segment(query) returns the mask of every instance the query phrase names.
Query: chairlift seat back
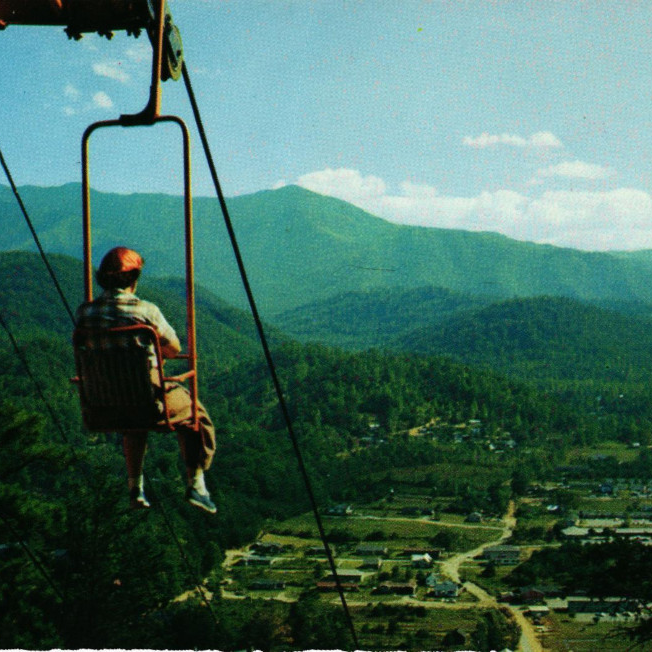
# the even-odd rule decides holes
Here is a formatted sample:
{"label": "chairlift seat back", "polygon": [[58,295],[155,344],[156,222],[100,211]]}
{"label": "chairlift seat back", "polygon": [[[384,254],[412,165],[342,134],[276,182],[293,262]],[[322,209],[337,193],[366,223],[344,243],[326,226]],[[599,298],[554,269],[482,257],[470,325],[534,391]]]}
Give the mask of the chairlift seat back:
{"label": "chairlift seat back", "polygon": [[[169,411],[165,399],[163,369],[163,359],[157,334],[151,326],[137,324],[106,329],[77,328],[73,335],[75,361],[83,421],[90,431],[113,431],[124,432],[149,430],[170,431],[175,429],[170,422]],[[151,358],[154,350],[158,366],[154,369]]]}

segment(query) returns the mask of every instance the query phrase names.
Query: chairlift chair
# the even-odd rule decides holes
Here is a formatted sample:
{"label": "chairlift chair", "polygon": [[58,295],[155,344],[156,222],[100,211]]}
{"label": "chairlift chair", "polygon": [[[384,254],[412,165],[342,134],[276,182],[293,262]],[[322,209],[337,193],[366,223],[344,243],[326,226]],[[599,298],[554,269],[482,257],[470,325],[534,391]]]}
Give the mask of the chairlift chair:
{"label": "chairlift chair", "polygon": [[[152,79],[148,103],[140,113],[94,123],[85,130],[82,141],[83,243],[85,300],[93,301],[93,285],[91,231],[91,204],[89,162],[89,139],[97,129],[119,127],[151,127],[163,122],[177,124],[181,130],[183,142],[186,307],[186,329],[187,353],[176,357],[187,360],[189,370],[183,375],[167,378],[163,375],[163,357],[155,330],[143,325],[118,327],[94,333],[84,329],[76,329],[73,338],[78,385],[84,422],[90,430],[131,432],[147,430],[174,431],[165,399],[164,382],[188,380],[192,407],[192,428],[199,430],[196,339],[195,330],[194,255],[189,130],[182,119],[173,115],[160,115],[160,80],[174,77],[164,65],[164,56],[169,63],[171,50],[178,65],[181,60],[181,49],[172,47],[171,39],[178,31],[171,29],[171,19],[164,0],[158,0],[155,26],[148,30],[153,44]],[[98,347],[91,344],[102,339],[117,340],[118,346]],[[157,363],[153,383],[149,352],[153,348],[156,353]]]}

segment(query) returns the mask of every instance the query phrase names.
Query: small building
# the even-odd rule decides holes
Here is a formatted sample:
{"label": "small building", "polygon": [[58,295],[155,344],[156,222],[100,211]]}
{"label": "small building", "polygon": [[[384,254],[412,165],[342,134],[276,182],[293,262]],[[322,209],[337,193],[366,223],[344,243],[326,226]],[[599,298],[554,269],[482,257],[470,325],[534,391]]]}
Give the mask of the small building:
{"label": "small building", "polygon": [[284,590],[286,586],[285,582],[276,580],[266,579],[258,579],[250,583],[248,588],[251,590]]}
{"label": "small building", "polygon": [[550,607],[543,605],[531,605],[525,612],[526,615],[530,617],[535,621],[547,616],[550,614]]}
{"label": "small building", "polygon": [[507,545],[495,545],[485,548],[482,554],[482,558],[488,562],[492,562],[497,565],[514,565],[519,563],[521,552],[519,547]]}
{"label": "small building", "polygon": [[250,551],[258,555],[263,556],[272,556],[280,554],[284,550],[284,546],[280,543],[268,542],[257,541],[250,546]]}
{"label": "small building", "polygon": [[[326,549],[322,546],[311,546],[304,549],[304,556],[326,556]],[[331,544],[329,544],[329,548],[332,554],[335,555],[335,547]]]}
{"label": "small building", "polygon": [[483,520],[482,514],[478,512],[473,512],[469,514],[465,517],[465,522],[470,523],[481,523]]}
{"label": "small building", "polygon": [[327,508],[325,514],[331,516],[347,516],[352,514],[353,512],[352,506],[349,504],[343,504],[345,503],[336,505]]}
{"label": "small building", "polygon": [[569,597],[567,601],[568,614],[591,613],[600,613],[613,614],[625,612],[636,612],[641,607],[637,600],[618,597],[594,598],[583,596],[577,596],[573,597]]}
{"label": "small building", "polygon": [[388,548],[384,546],[361,545],[356,548],[355,553],[356,555],[364,557],[386,557],[388,554]]}
{"label": "small building", "polygon": [[376,588],[374,592],[380,594],[384,594],[388,595],[392,594],[401,595],[414,595],[416,591],[416,580],[412,580],[408,582],[393,582],[389,581],[379,584]]}
{"label": "small building", "polygon": [[423,554],[416,554],[411,556],[411,564],[413,568],[419,568],[423,569],[432,567],[433,561],[432,557],[427,553]]}
{"label": "small building", "polygon": [[402,554],[410,557],[413,555],[423,555],[428,554],[433,560],[439,558],[441,554],[441,550],[437,548],[427,547],[419,547],[415,548],[407,548],[403,550]]}
{"label": "small building", "polygon": [[377,557],[368,557],[363,560],[360,569],[366,569],[376,571],[380,569],[382,564],[382,560]]}
{"label": "small building", "polygon": [[535,604],[543,602],[546,596],[544,591],[536,587],[522,587],[518,592],[518,598],[522,603],[531,604]]}
{"label": "small building", "polygon": [[244,557],[239,560],[235,565],[250,566],[269,566],[273,565],[277,562],[277,558],[266,556],[260,556],[251,554]]}
{"label": "small building", "polygon": [[567,538],[584,538],[588,536],[589,532],[589,528],[572,525],[571,526],[564,528],[561,532],[562,535]]}
{"label": "small building", "polygon": [[400,509],[403,516],[414,516],[412,517],[425,516],[432,517],[435,511],[431,508],[429,508],[414,506],[407,506]]}
{"label": "small building", "polygon": [[428,594],[434,597],[457,598],[460,592],[460,585],[450,580],[445,580],[441,581],[437,581],[430,585],[431,592]]}
{"label": "small building", "polygon": [[[337,576],[342,584],[343,582],[359,584],[362,583],[366,575],[366,573],[356,569],[337,569]],[[335,582],[336,580],[333,574],[329,574],[322,579],[322,581],[329,582]]]}
{"label": "small building", "polygon": [[[338,591],[338,587],[336,581],[331,581],[321,580],[316,583],[316,586],[319,591],[325,592],[334,591]],[[340,585],[343,591],[351,592],[355,592],[359,590],[359,585],[355,583],[349,582],[340,582]]]}
{"label": "small building", "polygon": [[425,583],[427,587],[431,588],[437,583],[441,581],[442,581],[440,576],[439,574],[435,572],[431,572],[425,579]]}

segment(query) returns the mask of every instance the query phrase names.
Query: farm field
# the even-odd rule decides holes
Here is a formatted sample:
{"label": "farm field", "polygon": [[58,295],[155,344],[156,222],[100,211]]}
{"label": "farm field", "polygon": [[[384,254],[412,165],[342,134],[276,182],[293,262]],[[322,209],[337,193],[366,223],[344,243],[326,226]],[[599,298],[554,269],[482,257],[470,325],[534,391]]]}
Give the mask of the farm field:
{"label": "farm field", "polygon": [[634,623],[608,618],[597,622],[591,617],[571,617],[566,614],[557,613],[553,611],[549,618],[543,619],[542,624],[538,627],[543,645],[551,652],[594,652],[598,650],[609,650],[609,652],[624,652],[643,648],[634,646],[634,641],[626,634]]}
{"label": "farm field", "polygon": [[[407,547],[416,547],[432,545],[431,539],[443,532],[454,535],[455,551],[468,551],[498,537],[502,528],[498,525],[472,525],[459,522],[459,517],[449,520],[436,521],[426,518],[412,518],[397,516],[379,517],[355,513],[344,520],[337,517],[324,517],[324,526],[327,537],[350,546],[363,542],[383,541],[390,551],[390,556]],[[318,545],[318,534],[312,515],[305,515],[288,520],[270,529],[270,535],[281,535],[297,540],[311,541],[309,545]]]}

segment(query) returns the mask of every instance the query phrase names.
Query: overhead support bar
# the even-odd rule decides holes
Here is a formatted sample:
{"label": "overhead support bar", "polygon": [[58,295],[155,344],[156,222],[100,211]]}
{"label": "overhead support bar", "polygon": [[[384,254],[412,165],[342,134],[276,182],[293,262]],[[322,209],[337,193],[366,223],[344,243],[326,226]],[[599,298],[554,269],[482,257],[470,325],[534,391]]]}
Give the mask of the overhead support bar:
{"label": "overhead support bar", "polygon": [[[128,34],[138,36],[142,30],[146,30],[153,48],[154,66],[161,81],[170,79],[177,80],[181,77],[183,62],[183,48],[180,33],[173,20],[165,0],[0,0],[0,31],[13,24],[22,25],[64,26],[69,38],[80,40],[84,32],[96,32],[111,39],[114,31],[126,30]],[[150,115],[159,115],[160,106],[156,97],[158,90],[152,88],[149,106],[144,110]]]}
{"label": "overhead support bar", "polygon": [[65,25],[68,36],[78,38],[84,32],[96,32],[107,35],[114,31],[121,30],[136,33],[147,26],[152,17],[147,0],[0,0],[0,24],[5,26],[13,24],[22,25]]}
{"label": "overhead support bar", "polygon": [[190,132],[184,121],[176,115],[156,115],[146,122],[126,121],[122,119],[104,121],[93,123],[86,128],[82,140],[82,220],[84,271],[84,296],[86,301],[93,301],[93,281],[91,211],[91,197],[89,147],[90,138],[95,131],[105,128],[143,126],[151,127],[163,123],[172,123],[178,125],[181,131],[183,151],[184,217],[183,229],[185,244],[186,316],[187,357],[189,370],[194,373],[188,380],[190,393],[193,403],[193,422],[196,429],[198,422],[197,400],[198,392],[195,302],[193,215]]}

